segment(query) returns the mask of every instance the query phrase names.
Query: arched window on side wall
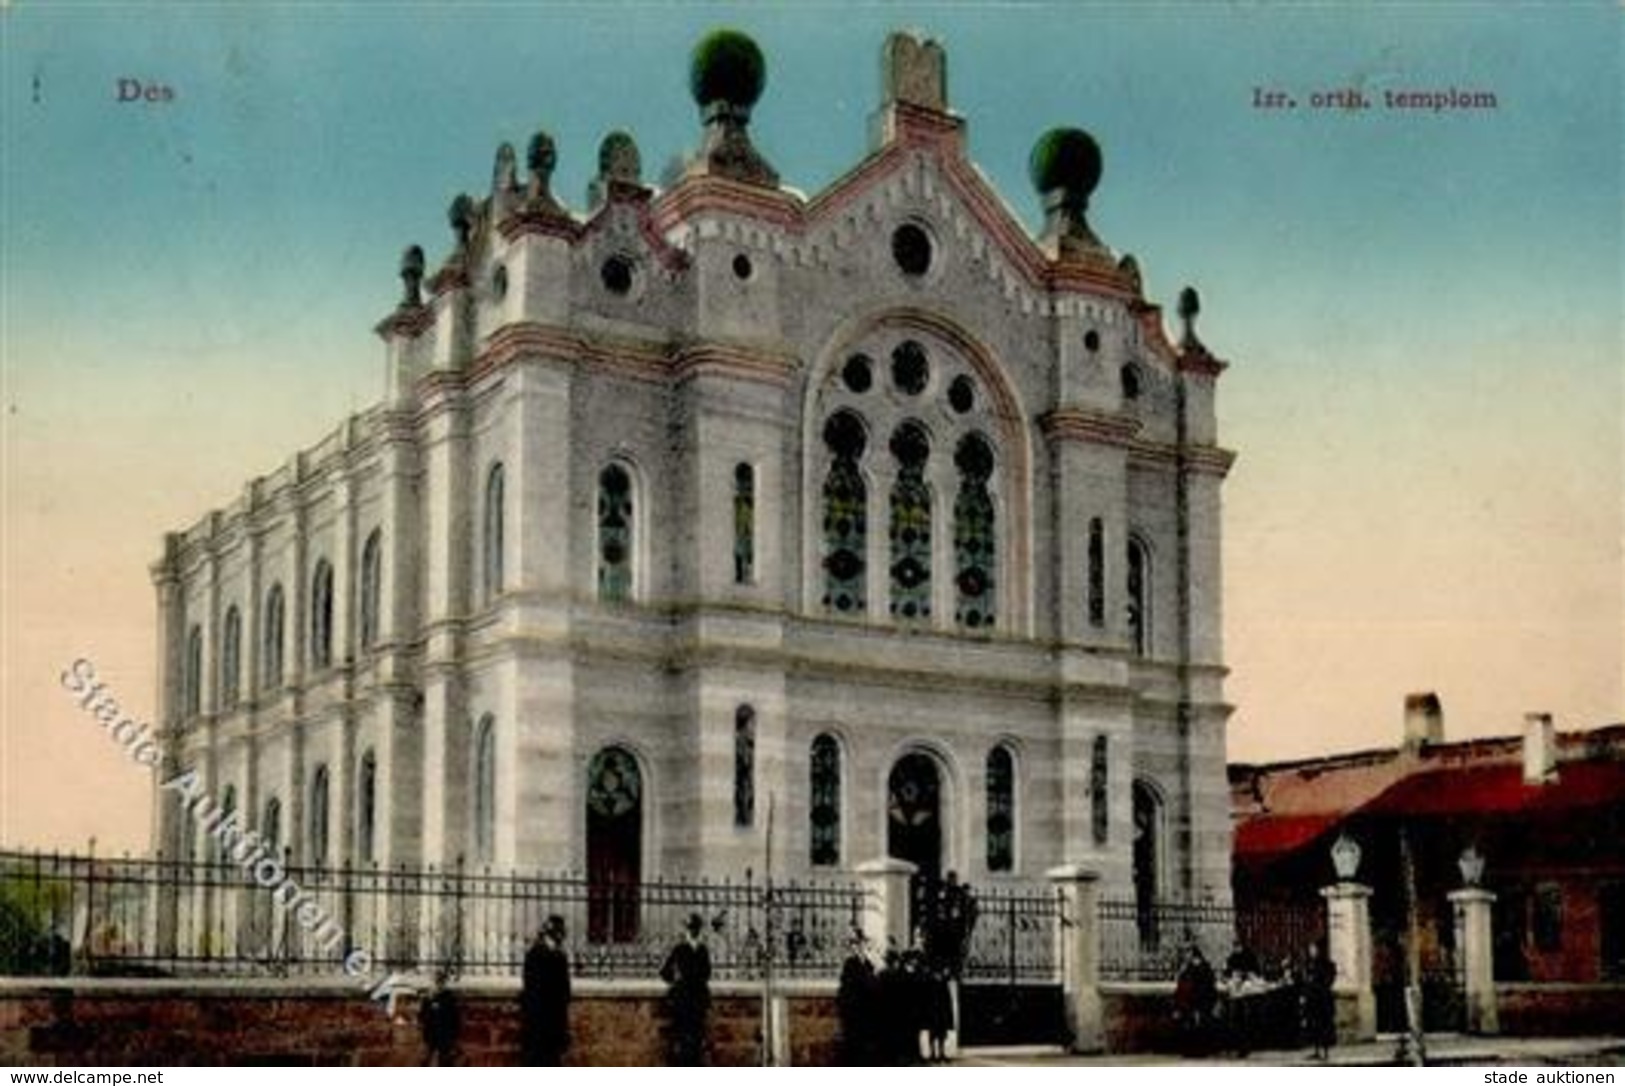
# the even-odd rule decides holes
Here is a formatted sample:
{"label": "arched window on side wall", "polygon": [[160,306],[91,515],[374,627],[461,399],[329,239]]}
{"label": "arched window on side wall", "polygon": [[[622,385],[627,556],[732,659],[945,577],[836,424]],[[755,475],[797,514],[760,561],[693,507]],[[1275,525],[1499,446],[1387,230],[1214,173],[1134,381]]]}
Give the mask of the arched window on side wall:
{"label": "arched window on side wall", "polygon": [[971,630],[993,628],[997,623],[997,552],[995,511],[989,485],[994,467],[993,448],[983,436],[973,433],[961,440],[954,460],[960,473],[960,484],[954,507],[956,619],[958,625]]}
{"label": "arched window on side wall", "polygon": [[622,603],[634,598],[635,513],[632,480],[625,468],[618,464],[610,464],[600,473],[598,492],[598,552],[597,575],[599,601],[609,603]]}
{"label": "arched window on side wall", "polygon": [[734,825],[739,828],[748,828],[754,824],[755,804],[755,759],[756,717],[754,709],[747,705],[740,706],[736,712],[734,743]]}
{"label": "arched window on side wall", "polygon": [[1087,616],[1090,627],[1100,628],[1104,626],[1105,613],[1104,529],[1101,518],[1092,518],[1089,523],[1087,549]]}
{"label": "arched window on side wall", "polygon": [[489,864],[494,859],[496,755],[495,719],[488,713],[480,721],[476,729],[473,756],[473,850],[475,862]]}
{"label": "arched window on side wall", "polygon": [[1161,930],[1158,906],[1162,892],[1161,868],[1164,849],[1160,800],[1155,791],[1143,781],[1135,780],[1132,787],[1133,844],[1132,849],[1132,879],[1136,909],[1136,919],[1142,949],[1154,949],[1160,944]]}
{"label": "arched window on side wall", "polygon": [[241,653],[242,623],[240,610],[234,605],[227,609],[223,625],[220,653],[220,703],[223,710],[235,708],[239,701],[241,676]]}
{"label": "arched window on side wall", "polygon": [[[227,784],[221,793],[220,820],[216,825],[228,825],[237,808],[237,793],[234,785]],[[209,861],[213,863],[221,863],[227,859],[224,847],[220,838],[210,833]],[[237,833],[241,832],[244,827],[237,827]]]}
{"label": "arched window on side wall", "polygon": [[316,767],[311,781],[308,843],[309,847],[309,862],[316,866],[324,866],[329,860],[329,775],[327,767],[323,764]]}
{"label": "arched window on side wall", "polygon": [[755,470],[751,464],[741,463],[735,467],[733,504],[734,522],[734,579],[736,584],[749,584],[755,581]]}
{"label": "arched window on side wall", "polygon": [[986,761],[986,861],[989,872],[1010,872],[1014,865],[1015,789],[1014,757],[1008,747],[1000,744],[989,751]]}
{"label": "arched window on side wall", "polygon": [[260,838],[266,847],[268,855],[277,858],[280,862],[282,858],[281,819],[281,803],[277,797],[272,796],[265,803],[260,829]]}
{"label": "arched window on side wall", "polygon": [[1091,821],[1093,841],[1098,847],[1108,844],[1109,825],[1108,739],[1101,734],[1093,739],[1090,775]]}
{"label": "arched window on side wall", "polygon": [[833,736],[821,733],[812,743],[810,754],[810,805],[809,809],[810,863],[815,866],[838,866],[840,859],[842,770],[839,744]]}
{"label": "arched window on side wall", "polygon": [[282,586],[278,583],[272,586],[266,595],[262,625],[262,690],[271,691],[281,686],[283,679],[283,658],[285,611],[284,596]]}
{"label": "arched window on side wall", "polygon": [[487,476],[485,492],[482,585],[483,597],[487,602],[494,599],[503,591],[505,514],[504,503],[504,469],[501,461],[492,465]]}
{"label": "arched window on side wall", "polygon": [[380,634],[380,610],[382,599],[382,566],[383,558],[381,529],[374,529],[367,538],[363,548],[359,592],[359,636],[360,646],[364,651],[373,648],[377,642]]}
{"label": "arched window on side wall", "polygon": [[1150,569],[1149,555],[1143,541],[1131,536],[1127,546],[1127,617],[1131,648],[1136,655],[1147,655],[1150,642],[1149,625]]}
{"label": "arched window on side wall", "polygon": [[194,717],[200,714],[202,702],[203,635],[200,625],[192,625],[188,631],[183,682],[183,716]]}
{"label": "arched window on side wall", "polygon": [[311,663],[314,668],[327,668],[332,662],[333,601],[333,568],[326,559],[319,559],[315,566],[311,583],[311,612],[310,651]]}
{"label": "arched window on side wall", "polygon": [[376,853],[375,842],[377,780],[377,767],[376,758],[372,750],[368,749],[361,758],[357,783],[356,854],[360,863],[374,863]]}

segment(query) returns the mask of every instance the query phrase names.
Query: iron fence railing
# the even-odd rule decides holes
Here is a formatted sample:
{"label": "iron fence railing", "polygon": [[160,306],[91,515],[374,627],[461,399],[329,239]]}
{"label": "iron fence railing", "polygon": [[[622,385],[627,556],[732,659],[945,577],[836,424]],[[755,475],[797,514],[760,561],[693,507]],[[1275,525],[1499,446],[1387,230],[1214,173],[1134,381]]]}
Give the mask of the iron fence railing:
{"label": "iron fence railing", "polygon": [[1176,978],[1189,947],[1197,946],[1217,969],[1234,946],[1236,910],[1226,905],[1103,899],[1099,903],[1102,978],[1116,980],[1168,981]]}
{"label": "iron fence railing", "polygon": [[0,852],[0,975],[82,972],[125,975],[312,975],[336,970],[354,952],[363,951],[373,968],[430,971],[445,967],[463,975],[514,975],[533,936],[550,915],[564,918],[575,973],[584,977],[654,977],[690,915],[701,916],[717,977],[755,977],[768,966],[784,976],[835,976],[853,928],[861,923],[867,897],[863,887],[833,882],[764,881],[747,872],[742,879],[659,879],[613,883],[570,874],[531,874],[467,868],[309,867],[283,863],[270,887],[234,863]]}
{"label": "iron fence railing", "polygon": [[1063,916],[1059,891],[1051,884],[1000,884],[986,887],[978,892],[978,917],[970,937],[964,975],[970,981],[1060,982],[1057,943],[1061,928],[1072,924],[1072,918]]}

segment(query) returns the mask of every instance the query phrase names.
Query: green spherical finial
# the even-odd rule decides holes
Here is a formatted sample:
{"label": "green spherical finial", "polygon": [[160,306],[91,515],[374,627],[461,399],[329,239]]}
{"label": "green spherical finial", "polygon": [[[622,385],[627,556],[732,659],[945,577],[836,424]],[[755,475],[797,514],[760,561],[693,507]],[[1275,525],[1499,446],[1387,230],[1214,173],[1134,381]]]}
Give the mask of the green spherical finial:
{"label": "green spherical finial", "polygon": [[766,83],[766,67],[762,52],[750,37],[737,30],[718,29],[705,36],[696,46],[692,55],[690,75],[690,89],[696,103],[703,107],[721,101],[742,109],[749,109],[760,97]]}
{"label": "green spherical finial", "polygon": [[1077,128],[1055,128],[1045,133],[1036,143],[1030,156],[1029,169],[1032,182],[1041,195],[1058,189],[1073,197],[1086,198],[1096,187],[1101,177],[1103,162],[1099,146],[1089,134]]}

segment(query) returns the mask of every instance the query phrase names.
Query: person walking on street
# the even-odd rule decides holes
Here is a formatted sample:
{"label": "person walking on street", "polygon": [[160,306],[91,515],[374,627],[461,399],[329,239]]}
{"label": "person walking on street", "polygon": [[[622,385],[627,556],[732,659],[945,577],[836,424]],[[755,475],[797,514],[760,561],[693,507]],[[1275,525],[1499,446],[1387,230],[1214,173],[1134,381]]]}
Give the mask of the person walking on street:
{"label": "person walking on street", "polygon": [[1312,1047],[1311,1059],[1326,1060],[1336,1040],[1334,989],[1336,966],[1329,958],[1318,941],[1310,944],[1304,980],[1304,1022]]}
{"label": "person walking on street", "polygon": [[685,934],[670,951],[660,971],[661,979],[669,986],[666,997],[670,1062],[675,1066],[697,1066],[702,1063],[710,998],[709,984],[712,970],[709,951],[701,936],[705,922],[700,914],[694,913],[687,918]]}
{"label": "person walking on street", "polygon": [[564,947],[566,933],[564,919],[556,914],[548,917],[527,951],[524,961],[521,997],[521,1062],[527,1066],[559,1066],[569,1046],[569,1009],[571,998],[570,962]]}

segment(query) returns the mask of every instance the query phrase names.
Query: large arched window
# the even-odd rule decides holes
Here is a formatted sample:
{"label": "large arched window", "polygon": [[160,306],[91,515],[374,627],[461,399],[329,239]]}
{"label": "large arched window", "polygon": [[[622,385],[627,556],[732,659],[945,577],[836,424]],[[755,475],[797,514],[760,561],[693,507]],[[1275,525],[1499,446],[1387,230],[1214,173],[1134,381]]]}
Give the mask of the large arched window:
{"label": "large arched window", "polygon": [[634,497],[632,480],[625,468],[618,464],[610,464],[600,473],[598,492],[598,596],[601,602],[619,603],[631,600],[634,590]]}
{"label": "large arched window", "polygon": [[279,582],[272,586],[265,597],[262,627],[261,649],[262,653],[261,686],[263,690],[271,691],[279,687],[283,680],[283,657],[285,614],[284,594],[281,586]]}
{"label": "large arched window", "polygon": [[931,492],[923,474],[930,450],[925,430],[911,420],[899,426],[892,436],[890,449],[897,462],[897,472],[890,499],[890,612],[894,618],[906,622],[929,619],[931,612],[932,523]]}
{"label": "large arched window", "polygon": [[828,734],[821,734],[812,742],[810,754],[810,804],[809,809],[810,861],[813,866],[837,866],[840,862],[842,772],[840,747],[835,738]]}
{"label": "large arched window", "polygon": [[1015,769],[1013,755],[1008,747],[1000,745],[989,751],[986,761],[986,860],[989,872],[1010,872],[1014,865],[1015,789]]}
{"label": "large arched window", "polygon": [[495,719],[488,713],[479,721],[475,734],[472,789],[473,803],[473,854],[476,862],[488,864],[494,859],[496,755]]}
{"label": "large arched window", "polygon": [[824,439],[832,458],[823,488],[823,540],[822,557],[824,589],[821,602],[826,609],[842,615],[863,615],[866,605],[866,554],[867,488],[859,465],[867,440],[862,422],[850,412],[842,411],[832,416],[825,425]]}
{"label": "large arched window", "polygon": [[1126,550],[1127,580],[1127,597],[1126,614],[1131,648],[1136,655],[1147,655],[1150,643],[1148,602],[1150,597],[1150,565],[1149,554],[1143,542],[1136,537],[1130,537]]}
{"label": "large arched window", "polygon": [[313,668],[326,668],[332,664],[333,602],[333,568],[326,559],[319,559],[315,566],[311,582],[311,606],[310,657]]}
{"label": "large arched window", "polygon": [[756,719],[754,710],[748,705],[739,707],[736,712],[734,743],[734,825],[744,829],[753,825],[755,809],[755,759]]}
{"label": "large arched window", "polygon": [[740,462],[735,468],[733,505],[734,521],[734,579],[736,584],[751,584],[755,578],[755,471],[752,465]]}
{"label": "large arched window", "polygon": [[375,858],[375,845],[377,770],[376,756],[369,748],[362,757],[358,774],[356,808],[356,855],[361,863],[372,863]]}
{"label": "large arched window", "polygon": [[997,615],[996,568],[997,556],[995,511],[988,485],[995,465],[992,446],[981,434],[971,433],[961,440],[955,455],[955,463],[960,473],[959,491],[954,505],[956,590],[956,623],[971,630],[994,627]]}
{"label": "large arched window", "polygon": [[328,862],[330,837],[329,830],[329,775],[326,764],[317,766],[313,774],[310,789],[310,801],[308,837],[308,861],[315,866],[323,866]]}
{"label": "large arched window", "polygon": [[483,598],[488,601],[498,596],[503,589],[504,569],[504,471],[501,462],[492,464],[487,476],[485,492],[482,584]]}
{"label": "large arched window", "polygon": [[1090,519],[1088,531],[1087,579],[1087,614],[1089,625],[1098,629],[1104,625],[1105,613],[1104,529],[1102,520],[1098,517]]}
{"label": "large arched window", "polygon": [[203,655],[203,634],[200,626],[195,624],[189,628],[186,646],[186,654],[183,678],[183,715],[187,717],[196,717],[201,711],[201,702]]}
{"label": "large arched window", "polygon": [[1095,845],[1103,846],[1108,843],[1109,829],[1108,738],[1102,734],[1093,739],[1092,747],[1090,777],[1091,815],[1092,834]]}
{"label": "large arched window", "polygon": [[228,608],[224,619],[220,649],[220,706],[226,710],[234,708],[239,700],[241,673],[241,655],[242,623],[240,610],[234,605]]}
{"label": "large arched window", "polygon": [[280,860],[282,856],[281,821],[281,803],[277,797],[273,796],[266,800],[259,830],[260,839],[265,846],[268,854]]}
{"label": "large arched window", "polygon": [[374,529],[367,538],[363,547],[359,591],[359,633],[360,647],[364,650],[374,648],[380,633],[380,610],[382,599],[382,566],[383,558],[381,529]]}

